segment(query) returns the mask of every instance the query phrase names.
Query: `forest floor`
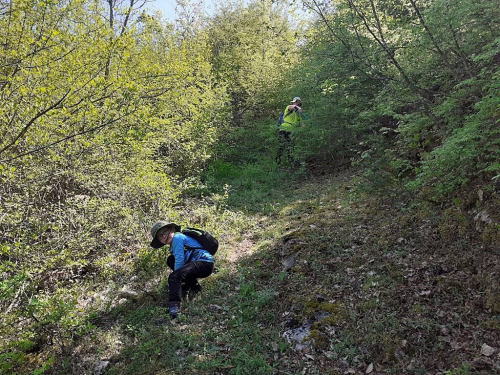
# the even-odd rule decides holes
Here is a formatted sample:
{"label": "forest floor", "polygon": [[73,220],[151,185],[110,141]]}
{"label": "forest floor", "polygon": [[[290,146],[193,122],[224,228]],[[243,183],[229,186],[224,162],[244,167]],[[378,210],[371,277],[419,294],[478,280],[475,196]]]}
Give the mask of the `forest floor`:
{"label": "forest floor", "polygon": [[417,204],[397,194],[370,196],[355,192],[356,176],[345,172],[329,176],[312,177],[287,187],[288,193],[259,212],[253,212],[251,229],[241,236],[230,236],[231,228],[226,228],[217,259],[218,272],[201,282],[204,291],[184,302],[182,316],[175,320],[170,320],[164,307],[167,294],[165,283],[150,293],[95,317],[93,334],[81,337],[52,371],[57,373],[132,374],[454,374],[500,374],[500,253],[498,247],[481,241],[481,221],[460,207],[453,207],[443,211],[421,203]]}

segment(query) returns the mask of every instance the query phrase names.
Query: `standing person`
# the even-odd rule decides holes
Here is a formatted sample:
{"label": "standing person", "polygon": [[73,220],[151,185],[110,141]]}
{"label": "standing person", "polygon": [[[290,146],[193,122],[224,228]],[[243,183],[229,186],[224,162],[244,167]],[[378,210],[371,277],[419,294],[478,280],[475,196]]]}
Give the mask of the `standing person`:
{"label": "standing person", "polygon": [[165,245],[169,245],[169,250],[171,254],[167,259],[167,264],[173,271],[169,276],[168,280],[169,288],[169,299],[168,303],[169,313],[172,318],[176,318],[180,313],[181,296],[183,291],[199,292],[201,289],[197,279],[208,277],[214,271],[214,257],[196,240],[180,232],[180,226],[174,223],[169,223],[166,221],[157,221],[151,229],[151,234],[153,238],[151,245],[154,248],[159,248]]}
{"label": "standing person", "polygon": [[281,164],[283,153],[286,153],[287,158],[290,163],[293,163],[293,157],[292,155],[294,144],[292,133],[298,125],[302,125],[302,120],[300,115],[302,112],[302,103],[300,97],[294,97],[290,104],[285,109],[283,115],[283,122],[279,126],[279,131],[278,136],[279,144],[276,159],[277,165]]}

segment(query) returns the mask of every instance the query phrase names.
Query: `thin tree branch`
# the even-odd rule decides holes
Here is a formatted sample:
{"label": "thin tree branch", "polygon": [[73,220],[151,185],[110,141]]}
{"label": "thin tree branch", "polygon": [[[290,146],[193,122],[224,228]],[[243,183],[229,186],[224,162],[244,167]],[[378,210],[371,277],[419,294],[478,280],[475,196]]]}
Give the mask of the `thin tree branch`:
{"label": "thin tree branch", "polygon": [[130,3],[128,8],[127,9],[125,19],[122,25],[122,27],[119,36],[122,36],[124,33],[126,28],[132,11],[136,0],[130,0]]}
{"label": "thin tree branch", "polygon": [[428,101],[421,91],[423,91],[415,84],[414,84],[400,64],[398,60],[396,59],[394,51],[388,46],[385,40],[383,32],[373,0],[370,0],[371,7],[377,22],[378,33],[381,35],[379,39],[376,34],[369,25],[366,15],[355,5],[353,0],[348,0],[348,1],[356,12],[363,22],[367,30],[375,40],[384,50],[395,68],[397,69],[404,81],[411,89],[415,94],[421,98],[422,105],[424,106],[424,110],[428,117],[438,126],[442,123],[429,107]]}
{"label": "thin tree branch", "polygon": [[[386,77],[383,73],[378,71],[367,61],[363,57],[359,55],[349,42],[339,35],[331,26],[329,21],[319,5],[316,0],[311,0],[314,6],[310,5],[307,1],[303,1],[304,6],[319,15],[323,22],[334,38],[338,40],[347,50],[351,55],[352,59],[355,59],[361,62],[364,66],[368,68],[369,72],[373,73],[379,77]],[[372,78],[368,73],[360,69],[361,72],[370,78]]]}
{"label": "thin tree branch", "polygon": [[122,115],[105,123],[83,131],[67,136],[49,144],[35,149],[18,155],[12,158],[8,159],[0,160],[0,163],[6,163],[31,154],[36,153],[45,149],[49,148],[58,144],[69,140],[78,136],[99,130],[124,118],[137,111],[137,109],[128,112]]}
{"label": "thin tree branch", "polygon": [[442,50],[437,42],[436,38],[434,36],[427,25],[417,5],[415,0],[410,0],[410,2],[418,17],[421,24],[431,40],[435,47],[438,53],[441,57],[446,65],[451,69],[452,68],[446,56]]}
{"label": "thin tree branch", "polygon": [[59,100],[47,108],[39,112],[29,121],[15,138],[9,143],[1,149],[0,150],[0,154],[1,154],[16,143],[28,130],[35,122],[36,120],[44,115],[50,111],[58,107],[64,101],[71,91],[71,89],[69,89]]}

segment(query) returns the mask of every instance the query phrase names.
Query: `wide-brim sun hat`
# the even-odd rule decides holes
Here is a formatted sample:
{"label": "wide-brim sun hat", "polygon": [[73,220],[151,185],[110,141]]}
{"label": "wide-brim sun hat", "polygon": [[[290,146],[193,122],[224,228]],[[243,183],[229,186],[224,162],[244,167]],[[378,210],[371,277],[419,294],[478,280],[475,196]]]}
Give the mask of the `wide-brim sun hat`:
{"label": "wide-brim sun hat", "polygon": [[159,241],[156,236],[159,230],[166,227],[173,227],[175,231],[176,232],[180,232],[181,228],[180,226],[174,223],[170,223],[167,221],[161,220],[154,223],[151,229],[151,234],[153,238],[153,239],[150,245],[154,248],[159,248],[163,246],[164,244]]}
{"label": "wide-brim sun hat", "polygon": [[296,102],[300,102],[301,104],[301,98],[299,97],[294,97],[292,101],[290,102],[292,103]]}

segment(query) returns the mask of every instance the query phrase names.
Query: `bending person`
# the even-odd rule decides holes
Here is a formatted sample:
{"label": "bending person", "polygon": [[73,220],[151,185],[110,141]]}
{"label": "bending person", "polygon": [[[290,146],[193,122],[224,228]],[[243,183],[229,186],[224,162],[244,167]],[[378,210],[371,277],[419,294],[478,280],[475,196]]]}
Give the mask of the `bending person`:
{"label": "bending person", "polygon": [[173,271],[169,276],[168,280],[169,288],[169,299],[168,303],[169,313],[172,318],[176,318],[181,312],[181,302],[183,287],[186,291],[199,292],[201,289],[197,279],[208,277],[214,271],[214,257],[206,250],[201,245],[198,241],[181,233],[179,225],[165,221],[157,221],[150,230],[153,238],[151,245],[154,248],[159,248],[165,245],[169,245],[169,250],[171,255],[167,258],[167,264]]}

